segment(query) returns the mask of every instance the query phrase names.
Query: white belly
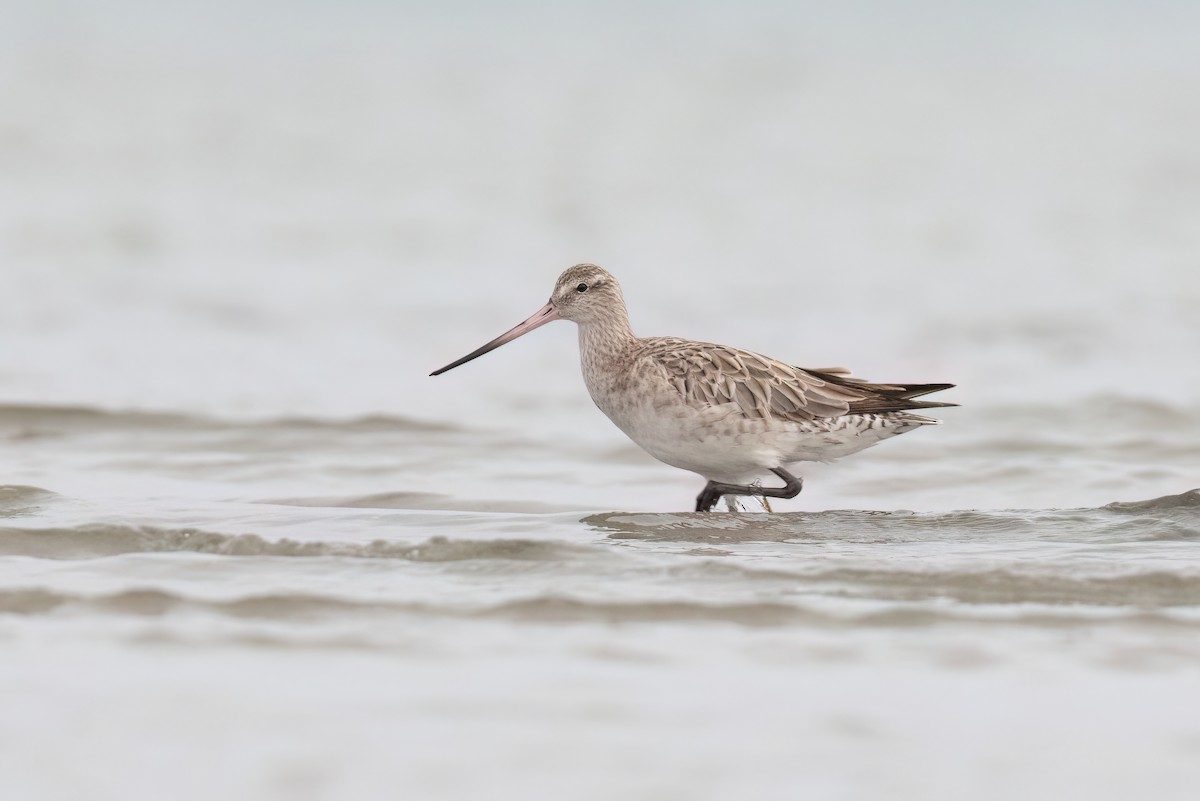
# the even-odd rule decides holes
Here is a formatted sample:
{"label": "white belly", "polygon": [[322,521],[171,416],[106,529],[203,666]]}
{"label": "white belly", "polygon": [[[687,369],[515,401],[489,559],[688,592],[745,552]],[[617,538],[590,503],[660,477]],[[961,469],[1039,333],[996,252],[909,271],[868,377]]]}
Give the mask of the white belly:
{"label": "white belly", "polygon": [[799,423],[773,419],[747,419],[735,403],[698,408],[685,404],[681,396],[628,393],[624,395],[602,392],[592,392],[597,406],[633,441],[660,461],[716,481],[746,485],[769,474],[769,469],[807,461],[825,462],[839,459],[923,424],[926,420],[898,413],[846,416]]}

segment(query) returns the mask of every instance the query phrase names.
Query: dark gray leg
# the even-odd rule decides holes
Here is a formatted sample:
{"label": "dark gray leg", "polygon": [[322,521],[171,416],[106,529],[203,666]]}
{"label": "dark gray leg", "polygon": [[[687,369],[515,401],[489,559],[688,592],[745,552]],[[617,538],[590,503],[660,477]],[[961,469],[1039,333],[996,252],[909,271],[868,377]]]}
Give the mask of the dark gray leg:
{"label": "dark gray leg", "polygon": [[793,498],[801,492],[803,484],[801,479],[794,476],[782,468],[772,468],[770,471],[785,481],[785,486],[778,488],[760,487],[745,485],[738,485],[709,481],[697,498],[696,512],[710,512],[723,495],[742,495],[781,498]]}

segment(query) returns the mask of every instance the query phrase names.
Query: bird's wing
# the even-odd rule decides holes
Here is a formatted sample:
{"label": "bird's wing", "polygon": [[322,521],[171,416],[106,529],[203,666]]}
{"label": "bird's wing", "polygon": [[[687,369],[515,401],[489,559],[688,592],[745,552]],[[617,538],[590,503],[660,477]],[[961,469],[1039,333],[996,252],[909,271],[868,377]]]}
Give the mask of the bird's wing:
{"label": "bird's wing", "polygon": [[801,422],[819,418],[955,405],[913,400],[915,396],[950,388],[948,384],[915,385],[875,384],[853,378],[842,368],[807,370],[747,351],[718,345],[671,338],[647,339],[644,356],[663,371],[667,380],[689,403],[712,406],[735,403],[744,417],[755,419],[773,418]]}

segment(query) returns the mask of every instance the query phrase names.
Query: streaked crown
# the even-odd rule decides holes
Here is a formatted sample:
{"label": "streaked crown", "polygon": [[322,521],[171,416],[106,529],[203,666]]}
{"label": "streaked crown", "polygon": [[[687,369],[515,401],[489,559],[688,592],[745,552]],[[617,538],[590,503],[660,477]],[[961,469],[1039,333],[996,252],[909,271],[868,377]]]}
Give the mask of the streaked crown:
{"label": "streaked crown", "polygon": [[580,323],[593,322],[605,317],[625,317],[627,313],[619,284],[613,276],[597,265],[584,263],[568,268],[558,278],[550,300],[562,318]]}

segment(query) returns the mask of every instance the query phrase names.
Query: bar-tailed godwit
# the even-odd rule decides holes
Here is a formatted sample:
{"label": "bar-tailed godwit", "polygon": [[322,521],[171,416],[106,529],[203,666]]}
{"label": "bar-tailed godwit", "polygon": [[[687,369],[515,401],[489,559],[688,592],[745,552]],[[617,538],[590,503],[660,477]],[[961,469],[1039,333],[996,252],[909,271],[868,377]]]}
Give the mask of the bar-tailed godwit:
{"label": "bar-tailed godwit", "polygon": [[[591,398],[618,428],[652,456],[670,465],[699,474],[708,481],[696,501],[696,511],[710,511],[722,496],[757,496],[765,498],[793,498],[802,490],[802,480],[788,469],[799,462],[831,462],[894,436],[939,421],[910,411],[957,405],[915,399],[954,386],[950,384],[875,384],[851,377],[843,368],[803,369],[746,350],[670,337],[639,338],[632,332],[621,288],[613,276],[594,264],[579,264],[561,273],[548,303],[522,323],[469,354],[430,374],[436,376],[485,354],[549,322],[562,319],[578,324],[582,370]],[[785,483],[782,487],[759,486],[757,481],[771,472]]]}

